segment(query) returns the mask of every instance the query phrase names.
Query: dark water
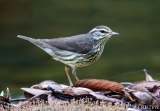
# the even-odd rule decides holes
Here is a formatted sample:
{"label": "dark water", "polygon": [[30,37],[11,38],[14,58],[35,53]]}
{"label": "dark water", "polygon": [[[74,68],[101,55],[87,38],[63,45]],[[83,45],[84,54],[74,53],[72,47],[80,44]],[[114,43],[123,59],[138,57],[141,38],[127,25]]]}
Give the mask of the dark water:
{"label": "dark water", "polygon": [[107,25],[114,31],[119,33],[121,35],[112,37],[106,44],[104,52],[99,60],[90,66],[79,68],[77,70],[77,74],[80,79],[89,78],[102,78],[120,82],[125,81],[136,81],[143,80],[144,78],[143,68],[148,69],[155,79],[159,79],[160,69],[160,30],[159,26],[160,24],[160,18],[159,7],[160,1],[140,0],[128,1],[124,0],[108,1],[89,1],[83,0],[79,1],[69,0],[70,1],[59,0],[55,1],[51,0],[47,0],[43,1],[39,0],[31,1],[33,0],[22,0],[24,1],[16,0],[13,1],[9,0],[0,0],[0,37],[1,37],[0,44],[1,53],[0,56],[0,90],[5,90],[8,86],[13,95],[20,92],[20,87],[29,87],[44,80],[50,79],[60,83],[68,84],[68,82],[64,70],[64,64],[58,62],[54,60],[47,54],[39,48],[28,42],[17,38],[16,36],[20,34],[36,38],[50,38],[68,36],[89,32],[94,27],[100,25]]}

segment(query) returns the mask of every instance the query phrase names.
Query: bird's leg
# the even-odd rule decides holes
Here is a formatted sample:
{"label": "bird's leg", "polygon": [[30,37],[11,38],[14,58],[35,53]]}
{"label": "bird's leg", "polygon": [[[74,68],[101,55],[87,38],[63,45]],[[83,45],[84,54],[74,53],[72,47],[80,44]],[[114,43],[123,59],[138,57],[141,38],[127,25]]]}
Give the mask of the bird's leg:
{"label": "bird's leg", "polygon": [[72,70],[73,68],[72,73],[76,80],[79,81],[78,77],[76,75],[76,66],[72,67]]}
{"label": "bird's leg", "polygon": [[70,86],[71,86],[72,88],[73,84],[70,77],[69,72],[69,66],[65,66],[65,71],[69,81]]}

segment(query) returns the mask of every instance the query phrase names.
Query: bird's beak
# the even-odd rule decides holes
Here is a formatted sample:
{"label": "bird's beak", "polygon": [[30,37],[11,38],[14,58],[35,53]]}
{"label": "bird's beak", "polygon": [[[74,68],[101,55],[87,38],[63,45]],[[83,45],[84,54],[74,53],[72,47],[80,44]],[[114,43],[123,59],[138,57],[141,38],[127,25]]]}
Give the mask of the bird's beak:
{"label": "bird's beak", "polygon": [[119,35],[119,33],[115,32],[110,32],[109,35]]}

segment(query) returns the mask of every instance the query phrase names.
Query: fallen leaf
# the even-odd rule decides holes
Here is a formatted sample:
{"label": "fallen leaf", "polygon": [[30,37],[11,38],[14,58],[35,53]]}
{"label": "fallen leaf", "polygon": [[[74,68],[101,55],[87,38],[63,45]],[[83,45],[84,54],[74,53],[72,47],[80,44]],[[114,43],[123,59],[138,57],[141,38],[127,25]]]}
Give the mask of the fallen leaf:
{"label": "fallen leaf", "polygon": [[102,91],[100,92],[111,91],[116,92],[123,93],[124,86],[119,83],[107,80],[99,79],[83,79],[85,80],[80,80],[75,83],[74,86],[77,87],[83,87],[88,88],[94,91]]}
{"label": "fallen leaf", "polygon": [[135,82],[134,85],[128,86],[129,89],[131,89],[139,91],[144,91],[148,92],[149,91],[145,88],[147,87],[151,87],[156,86],[154,85],[160,86],[160,81],[141,81],[139,82]]}

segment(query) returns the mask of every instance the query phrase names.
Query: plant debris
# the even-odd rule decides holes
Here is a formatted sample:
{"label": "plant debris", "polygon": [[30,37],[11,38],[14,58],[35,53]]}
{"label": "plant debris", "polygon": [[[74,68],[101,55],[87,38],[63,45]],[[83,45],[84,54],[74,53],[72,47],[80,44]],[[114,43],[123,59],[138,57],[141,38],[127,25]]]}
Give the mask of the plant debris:
{"label": "plant debris", "polygon": [[159,111],[160,109],[160,81],[156,80],[155,80],[148,74],[146,70],[144,70],[144,71],[146,75],[146,80],[132,83],[131,84],[127,86],[123,86],[122,84],[112,81],[100,79],[86,79],[75,82],[73,87],[68,86],[63,84],[59,84],[54,81],[50,80],[46,80],[38,84],[34,85],[29,88],[21,88],[24,92],[24,94],[25,98],[19,100],[18,104],[14,104],[12,103],[13,99],[11,99],[11,97],[8,87],[7,90],[7,96],[5,97],[1,93],[0,100],[0,109],[18,110],[26,109],[31,111],[40,110],[50,110],[48,111],[57,110],[55,111],[63,110],[67,108],[69,109],[67,110],[74,110],[78,111],[83,110],[89,111],[94,110],[99,111],[97,110],[106,111],[125,111],[123,110],[132,111],[146,111],[155,110]]}

